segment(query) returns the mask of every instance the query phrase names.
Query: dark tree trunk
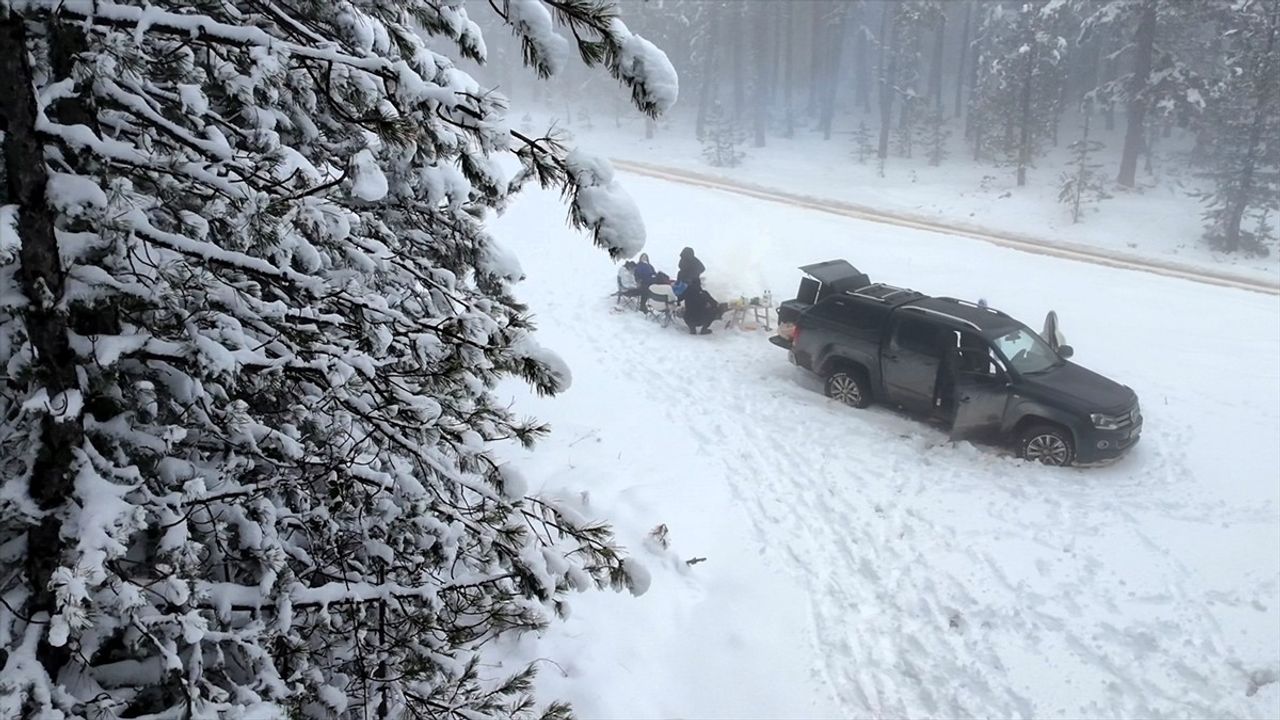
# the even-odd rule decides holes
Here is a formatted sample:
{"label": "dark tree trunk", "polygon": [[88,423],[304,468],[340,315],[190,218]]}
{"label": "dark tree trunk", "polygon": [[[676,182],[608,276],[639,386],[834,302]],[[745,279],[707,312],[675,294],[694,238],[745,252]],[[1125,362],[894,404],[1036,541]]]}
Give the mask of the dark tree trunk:
{"label": "dark tree trunk", "polygon": [[[53,209],[48,205],[46,194],[48,179],[43,147],[35,128],[38,106],[33,87],[33,71],[28,59],[26,30],[22,16],[12,11],[0,21],[0,114],[5,130],[3,154],[6,165],[6,196],[19,207],[18,232],[20,239],[18,281],[29,304],[23,311],[24,322],[34,353],[34,382],[43,387],[51,398],[78,387],[75,359],[68,340],[66,318],[59,310],[66,279],[55,234]],[[69,502],[73,491],[72,457],[83,441],[83,422],[80,416],[60,423],[47,413],[40,419],[40,448],[32,466],[28,492],[37,507],[49,513],[28,532],[25,570],[31,594],[25,614],[45,618],[55,610],[55,599],[49,584],[53,571],[60,565],[64,546],[59,513],[53,511]],[[53,647],[41,639],[36,655],[48,676],[54,679],[70,657],[70,647]],[[51,54],[58,55],[61,40],[54,37]]]}
{"label": "dark tree trunk", "polygon": [[[1100,87],[1114,80],[1117,74],[1117,60],[1113,56],[1117,51],[1117,40],[1118,36],[1113,29],[1109,29],[1099,40],[1101,61],[1099,82],[1096,87]],[[1104,122],[1105,131],[1114,131],[1115,123],[1115,102],[1109,98],[1100,104]]]}
{"label": "dark tree trunk", "polygon": [[942,88],[942,81],[943,73],[942,69],[946,22],[946,15],[940,11],[937,15],[934,40],[928,85],[928,94],[934,105],[934,109],[939,113],[943,111]]}
{"label": "dark tree trunk", "polygon": [[843,46],[843,40],[847,25],[847,14],[842,12],[838,21],[833,28],[828,29],[830,40],[825,65],[825,81],[823,91],[821,107],[820,128],[823,134],[824,140],[829,140],[832,133],[832,128],[838,84],[841,51]]}
{"label": "dark tree trunk", "polygon": [[[979,70],[979,60],[982,48],[980,44],[982,39],[980,35],[974,39],[971,49],[973,58],[967,69],[968,81],[968,89],[966,105],[965,126],[965,138],[971,138],[980,133],[979,129],[974,126],[971,109],[972,111],[974,100],[974,95],[977,89]],[[979,156],[978,144],[975,143],[975,161]]]}
{"label": "dark tree trunk", "polygon": [[695,136],[701,141],[705,135],[707,115],[716,99],[719,82],[716,51],[720,45],[716,40],[721,25],[716,3],[709,3],[708,13],[702,60],[702,79],[695,128]]}
{"label": "dark tree trunk", "polygon": [[1158,0],[1144,0],[1134,39],[1135,52],[1134,69],[1129,85],[1129,97],[1126,120],[1127,126],[1117,183],[1130,188],[1135,185],[1138,156],[1142,148],[1147,106],[1147,100],[1142,94],[1149,81],[1151,69],[1156,26],[1156,13]]}
{"label": "dark tree trunk", "polygon": [[894,94],[893,82],[896,78],[897,35],[896,24],[891,16],[893,12],[887,5],[881,23],[881,70],[879,80],[879,105],[881,121],[878,148],[878,158],[882,160],[887,159],[891,125]]}
{"label": "dark tree trunk", "polygon": [[785,45],[784,36],[784,5],[778,2],[771,2],[772,16],[769,22],[772,28],[772,33],[770,51],[770,66],[769,81],[770,93],[769,97],[770,107],[776,106],[778,98],[778,90],[781,85],[784,59],[782,55]]}
{"label": "dark tree trunk", "polygon": [[810,37],[811,49],[809,72],[809,98],[806,113],[810,118],[814,117],[818,114],[820,91],[822,80],[823,56],[825,29],[824,25],[826,5],[825,0],[815,0],[809,4],[811,9],[811,24],[812,33]]}
{"label": "dark tree trunk", "polygon": [[1031,148],[1031,131],[1032,119],[1031,104],[1035,65],[1037,61],[1037,45],[1033,36],[1030,40],[1031,51],[1025,54],[1023,78],[1020,100],[1020,137],[1018,155],[1017,178],[1017,185],[1021,187],[1026,185],[1026,169],[1030,162]]}
{"label": "dark tree trunk", "polygon": [[785,68],[783,84],[785,123],[785,137],[790,138],[794,136],[793,81],[794,53],[794,30],[795,4],[787,4],[785,11],[785,42],[783,46]]}
{"label": "dark tree trunk", "polygon": [[730,7],[731,17],[731,68],[733,75],[733,116],[735,122],[740,123],[745,109],[745,96],[744,77],[746,70],[746,63],[743,40],[744,28],[744,6]]}
{"label": "dark tree trunk", "polygon": [[855,103],[861,106],[864,113],[869,113],[871,108],[870,104],[869,81],[871,70],[868,66],[869,64],[867,51],[866,8],[864,4],[861,8],[859,20],[856,24],[856,35],[854,49],[856,67],[854,79]]}
{"label": "dark tree trunk", "polygon": [[769,105],[770,87],[769,78],[773,68],[770,62],[771,52],[767,51],[769,36],[769,18],[767,12],[768,8],[760,5],[750,6],[754,14],[752,21],[754,33],[755,55],[753,125],[753,147],[764,147],[766,143],[766,128]]}
{"label": "dark tree trunk", "polygon": [[960,52],[956,72],[955,103],[954,117],[959,118],[962,112],[962,93],[965,82],[965,69],[970,40],[970,34],[973,6],[973,2],[966,2],[964,22],[961,35]]}

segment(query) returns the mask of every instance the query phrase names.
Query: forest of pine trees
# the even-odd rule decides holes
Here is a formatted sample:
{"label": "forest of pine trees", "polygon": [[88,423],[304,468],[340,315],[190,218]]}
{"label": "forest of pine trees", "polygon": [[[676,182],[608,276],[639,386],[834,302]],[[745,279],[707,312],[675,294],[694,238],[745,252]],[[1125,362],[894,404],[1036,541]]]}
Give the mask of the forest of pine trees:
{"label": "forest of pine trees", "polygon": [[[529,310],[512,295],[521,274],[482,223],[529,180],[563,191],[571,220],[612,257],[631,257],[643,246],[644,228],[606,163],[509,126],[506,97],[482,88],[450,59],[486,57],[480,30],[458,3],[423,0],[287,3],[235,0],[130,4],[99,0],[14,0],[0,4],[0,360],[6,375],[0,394],[0,718],[565,718],[569,707],[532,697],[532,667],[481,667],[482,652],[497,639],[545,627],[572,591],[597,586],[643,592],[647,577],[616,549],[610,530],[554,499],[532,496],[518,471],[494,459],[495,442],[533,443],[547,428],[515,415],[491,392],[501,377],[522,377],[540,393],[556,393],[570,382],[567,367],[533,340]],[[609,2],[510,0],[474,7],[520,39],[527,84],[560,71],[571,48],[622,84],[639,110],[654,116],[676,102],[676,75],[659,49],[626,29]],[[504,154],[524,168],[511,182],[496,166]]]}
{"label": "forest of pine trees", "polygon": [[1151,151],[1158,143],[1179,151],[1173,161],[1181,174],[1203,180],[1204,193],[1188,202],[1204,202],[1206,240],[1222,251],[1264,252],[1275,242],[1280,143],[1280,43],[1275,38],[1279,0],[650,0],[627,4],[631,28],[664,47],[681,74],[685,97],[679,112],[688,117],[699,139],[716,105],[747,134],[752,147],[804,133],[830,138],[839,132],[842,146],[834,155],[865,163],[864,127],[872,132],[874,160],[889,165],[911,156],[931,164],[972,163],[995,167],[1019,185],[1037,182],[1055,185],[1065,168],[1060,158],[1043,167],[1054,148],[1066,148],[1080,127],[1082,107],[1089,106],[1094,136],[1107,136],[1106,151],[1095,156],[1110,192],[1140,192],[1163,180],[1152,167]]}

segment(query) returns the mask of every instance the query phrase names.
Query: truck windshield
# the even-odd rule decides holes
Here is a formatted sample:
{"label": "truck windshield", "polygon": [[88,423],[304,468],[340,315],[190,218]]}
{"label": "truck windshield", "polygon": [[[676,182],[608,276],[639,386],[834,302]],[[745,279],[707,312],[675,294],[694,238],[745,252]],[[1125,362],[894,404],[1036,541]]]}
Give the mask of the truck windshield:
{"label": "truck windshield", "polygon": [[995,347],[1011,366],[1021,374],[1031,374],[1043,372],[1062,363],[1061,359],[1042,339],[1029,329],[1021,328],[993,340]]}

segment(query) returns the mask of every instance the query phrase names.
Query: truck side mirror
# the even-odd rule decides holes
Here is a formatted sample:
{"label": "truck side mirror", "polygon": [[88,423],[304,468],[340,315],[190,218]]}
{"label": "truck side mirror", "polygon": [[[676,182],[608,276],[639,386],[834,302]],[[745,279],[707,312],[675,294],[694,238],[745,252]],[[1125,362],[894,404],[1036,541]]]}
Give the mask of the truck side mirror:
{"label": "truck side mirror", "polygon": [[1072,347],[1068,345],[1061,345],[1057,350],[1059,355],[1063,360],[1073,357],[1074,351]]}

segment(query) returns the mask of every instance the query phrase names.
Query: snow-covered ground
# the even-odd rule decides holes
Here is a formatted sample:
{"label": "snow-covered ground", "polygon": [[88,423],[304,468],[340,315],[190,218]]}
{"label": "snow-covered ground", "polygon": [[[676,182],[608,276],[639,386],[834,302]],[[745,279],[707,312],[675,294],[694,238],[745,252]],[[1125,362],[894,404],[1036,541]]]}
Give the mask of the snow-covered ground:
{"label": "snow-covered ground", "polygon": [[[692,171],[816,198],[829,199],[967,228],[1014,233],[1039,240],[1097,247],[1137,257],[1148,257],[1273,281],[1280,279],[1280,251],[1265,259],[1212,252],[1201,239],[1203,205],[1189,192],[1202,189],[1202,181],[1185,170],[1183,161],[1170,159],[1186,138],[1157,139],[1154,175],[1139,172],[1140,188],[1129,192],[1112,187],[1114,197],[1102,202],[1078,224],[1072,224],[1067,208],[1058,201],[1059,176],[1068,164],[1066,145],[1075,139],[1073,121],[1064,121],[1062,143],[1030,170],[1028,187],[1017,188],[1013,169],[972,163],[959,132],[951,137],[951,154],[940,166],[931,168],[919,147],[912,159],[891,157],[881,178],[874,157],[861,164],[850,154],[854,147],[850,130],[863,118],[873,130],[877,125],[873,117],[855,113],[844,115],[830,141],[800,122],[792,139],[770,136],[764,149],[744,144],[745,159],[740,167],[716,168],[706,164],[686,113],[661,122],[653,139],[644,138],[643,123],[627,114],[618,124],[612,117],[595,117],[589,129],[580,121],[567,125],[562,113],[532,114],[530,128],[541,131],[552,125],[568,132],[579,146],[601,155]],[[1095,122],[1094,135],[1113,149],[1121,146],[1123,126],[1108,134]],[[1107,153],[1098,157],[1104,175],[1114,178],[1117,161]]]}
{"label": "snow-covered ground", "polygon": [[[672,273],[680,247],[692,245],[708,267],[707,285],[722,301],[735,294],[791,296],[800,264],[844,256],[876,279],[958,297],[984,298],[1036,327],[1047,309],[1057,309],[1079,362],[1134,387],[1143,402],[1146,435],[1130,456],[1108,469],[1058,470],[1023,464],[988,447],[949,443],[941,432],[884,408],[856,411],[825,400],[817,381],[791,366],[762,330],[691,337],[678,325],[664,330],[633,313],[612,313],[613,263],[564,225],[564,209],[553,193],[529,192],[491,228],[517,253],[529,277],[518,292],[537,312],[541,342],[569,361],[573,387],[557,398],[540,399],[515,384],[501,388],[521,409],[553,423],[553,436],[531,452],[510,450],[537,491],[573,493],[586,512],[613,521],[621,540],[653,573],[652,587],[640,598],[606,592],[577,595],[570,619],[512,649],[516,660],[538,659],[545,694],[573,701],[583,717],[1280,717],[1280,325],[1280,298],[1011,251],[974,241],[866,223],[620,173],[646,218],[654,264]],[[669,527],[670,550],[645,539],[659,523]]]}

